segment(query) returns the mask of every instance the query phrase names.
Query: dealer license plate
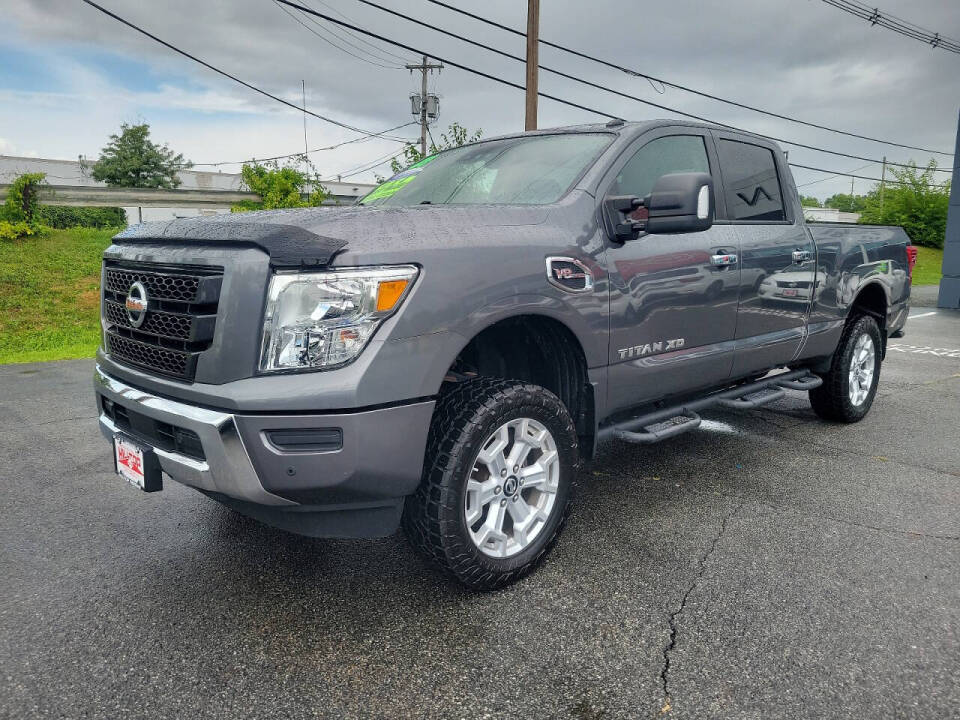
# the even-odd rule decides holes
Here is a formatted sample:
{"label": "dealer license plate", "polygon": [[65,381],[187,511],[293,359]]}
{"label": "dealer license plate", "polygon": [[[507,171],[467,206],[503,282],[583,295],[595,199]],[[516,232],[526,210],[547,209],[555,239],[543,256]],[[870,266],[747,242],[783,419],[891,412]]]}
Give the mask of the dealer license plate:
{"label": "dealer license plate", "polygon": [[138,488],[147,492],[154,492],[162,489],[162,477],[158,462],[152,450],[143,448],[124,436],[117,434],[114,438],[115,466],[117,473],[128,482]]}

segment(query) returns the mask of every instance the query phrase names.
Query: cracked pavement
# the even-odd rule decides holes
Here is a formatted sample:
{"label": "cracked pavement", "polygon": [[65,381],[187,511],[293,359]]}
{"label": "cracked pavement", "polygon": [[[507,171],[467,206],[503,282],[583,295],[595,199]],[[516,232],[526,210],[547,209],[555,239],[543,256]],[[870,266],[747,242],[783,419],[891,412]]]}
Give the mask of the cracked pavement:
{"label": "cracked pavement", "polygon": [[[304,539],[260,526],[171,481],[156,495],[141,494],[112,475],[109,447],[95,427],[90,360],[0,367],[0,717],[175,718],[450,717],[675,718],[957,717],[960,699],[960,358],[892,351],[883,367],[878,399],[868,419],[854,426],[827,425],[814,418],[804,395],[796,392],[759,412],[705,411],[703,428],[650,449],[612,442],[583,474],[577,505],[559,544],[537,574],[499,593],[472,595],[433,572],[399,536],[369,542]],[[941,312],[909,322],[903,342],[915,347],[960,348],[960,313]]]}

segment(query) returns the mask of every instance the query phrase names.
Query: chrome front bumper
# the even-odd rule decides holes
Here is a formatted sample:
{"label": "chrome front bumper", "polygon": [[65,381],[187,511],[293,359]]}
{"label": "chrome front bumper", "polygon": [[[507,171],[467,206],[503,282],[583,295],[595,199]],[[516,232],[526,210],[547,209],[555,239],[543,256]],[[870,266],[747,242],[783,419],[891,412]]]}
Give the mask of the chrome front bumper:
{"label": "chrome front bumper", "polygon": [[[217,493],[259,505],[296,507],[297,503],[268,492],[261,484],[236,425],[232,414],[202,408],[155,396],[126,384],[105,374],[98,364],[95,369],[94,383],[97,394],[155,420],[195,432],[200,439],[206,459],[202,461],[177,453],[153,447],[163,472],[177,482],[203,490]],[[102,410],[102,406],[98,397],[98,406],[101,410],[99,421],[101,431],[109,440],[122,431]]]}

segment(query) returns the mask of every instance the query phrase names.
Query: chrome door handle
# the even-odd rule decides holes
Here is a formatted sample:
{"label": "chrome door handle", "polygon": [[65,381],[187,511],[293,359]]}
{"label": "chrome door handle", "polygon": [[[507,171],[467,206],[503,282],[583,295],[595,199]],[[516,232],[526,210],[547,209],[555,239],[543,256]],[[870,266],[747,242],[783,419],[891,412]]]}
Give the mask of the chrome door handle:
{"label": "chrome door handle", "polygon": [[807,261],[811,260],[811,254],[809,251],[801,250],[795,250],[792,254],[793,262],[798,264]]}
{"label": "chrome door handle", "polygon": [[711,256],[711,264],[714,266],[727,266],[736,264],[738,260],[738,256],[735,254],[720,254]]}

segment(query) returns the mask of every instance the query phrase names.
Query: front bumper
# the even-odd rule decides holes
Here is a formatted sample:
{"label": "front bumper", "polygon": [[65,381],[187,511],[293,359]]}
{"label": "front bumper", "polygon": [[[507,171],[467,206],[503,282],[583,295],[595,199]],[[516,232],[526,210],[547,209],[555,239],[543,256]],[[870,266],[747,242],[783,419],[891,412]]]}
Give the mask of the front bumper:
{"label": "front bumper", "polygon": [[[154,449],[165,476],[199,490],[244,513],[275,526],[312,536],[365,537],[390,534],[397,528],[404,497],[414,492],[420,480],[426,442],[434,404],[431,400],[368,410],[287,415],[274,413],[245,414],[197,406],[151,394],[111,377],[97,364],[94,379],[101,431],[109,440],[121,432]],[[159,441],[146,428],[163,427],[163,437],[189,435],[198,439],[191,456]],[[338,440],[329,445],[284,445],[275,439],[318,432]]]}

